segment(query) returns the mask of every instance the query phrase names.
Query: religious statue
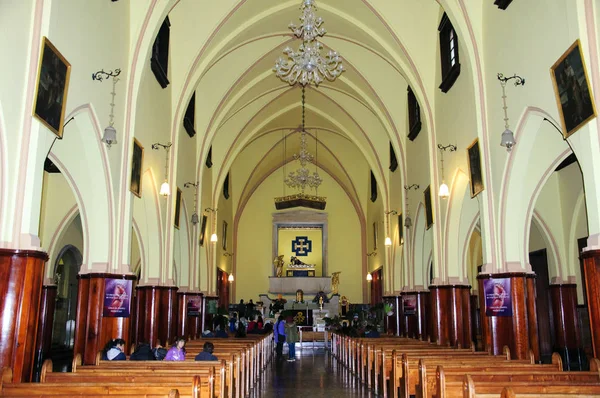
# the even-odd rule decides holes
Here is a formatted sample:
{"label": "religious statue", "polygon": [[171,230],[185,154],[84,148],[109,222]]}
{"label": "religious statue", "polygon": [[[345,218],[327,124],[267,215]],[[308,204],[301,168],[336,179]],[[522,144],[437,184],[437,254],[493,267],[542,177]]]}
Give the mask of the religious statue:
{"label": "religious statue", "polygon": [[282,277],[283,273],[284,260],[283,259],[284,255],[280,255],[276,257],[273,262],[276,268],[276,276],[278,277]]}
{"label": "religious statue", "polygon": [[340,271],[336,272],[333,272],[331,278],[331,285],[332,293],[333,295],[338,294],[339,280],[339,274],[342,272]]}
{"label": "religious statue", "polygon": [[292,256],[290,260],[290,264],[293,265],[305,265],[307,264],[301,261],[301,260],[294,256]]}

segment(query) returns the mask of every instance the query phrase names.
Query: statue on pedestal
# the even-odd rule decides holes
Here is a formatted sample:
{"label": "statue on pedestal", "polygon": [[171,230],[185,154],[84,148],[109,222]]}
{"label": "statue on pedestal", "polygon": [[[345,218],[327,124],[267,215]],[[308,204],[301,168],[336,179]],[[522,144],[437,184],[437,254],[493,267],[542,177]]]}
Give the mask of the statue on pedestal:
{"label": "statue on pedestal", "polygon": [[339,280],[339,274],[342,272],[340,271],[338,272],[333,272],[331,278],[331,285],[332,293],[333,295],[338,294]]}
{"label": "statue on pedestal", "polygon": [[278,277],[282,277],[283,273],[284,261],[283,259],[284,255],[280,255],[276,257],[273,262],[276,268],[276,276]]}

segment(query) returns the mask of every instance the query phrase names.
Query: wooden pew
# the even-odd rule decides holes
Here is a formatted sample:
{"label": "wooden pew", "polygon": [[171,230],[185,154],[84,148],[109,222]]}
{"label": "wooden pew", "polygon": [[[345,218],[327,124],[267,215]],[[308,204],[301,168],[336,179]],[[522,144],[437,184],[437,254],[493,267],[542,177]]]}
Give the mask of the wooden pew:
{"label": "wooden pew", "polygon": [[562,387],[559,388],[563,391],[556,391],[556,387],[553,386],[549,391],[541,392],[536,388],[534,386],[535,391],[529,392],[524,389],[517,393],[515,391],[512,387],[505,387],[501,394],[501,398],[535,398],[539,397],[546,398],[583,398],[600,397],[600,393],[597,392],[597,386],[577,386],[575,391],[569,391]]}
{"label": "wooden pew", "polygon": [[542,397],[548,398],[579,397],[583,398],[600,397],[600,384],[596,384],[572,382],[533,381],[525,382],[510,382],[505,385],[500,383],[488,382],[475,382],[468,374],[464,378],[462,389],[464,398],[512,398],[521,397],[525,398]]}

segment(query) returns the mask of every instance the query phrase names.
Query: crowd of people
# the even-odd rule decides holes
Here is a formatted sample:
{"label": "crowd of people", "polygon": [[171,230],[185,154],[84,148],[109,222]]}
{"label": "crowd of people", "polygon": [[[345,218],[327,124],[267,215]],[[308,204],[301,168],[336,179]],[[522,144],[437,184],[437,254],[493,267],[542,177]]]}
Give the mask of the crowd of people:
{"label": "crowd of people", "polygon": [[[178,337],[175,341],[171,348],[168,350],[159,345],[153,348],[147,343],[141,343],[137,345],[135,350],[129,357],[130,360],[154,360],[177,361],[185,361],[186,353],[185,345],[186,341],[184,337]],[[126,360],[127,358],[124,352],[125,340],[118,338],[109,341],[102,352],[102,359],[111,361]],[[195,358],[196,361],[216,361],[219,359],[213,354],[214,350],[214,344],[208,341],[203,344],[203,350]]]}

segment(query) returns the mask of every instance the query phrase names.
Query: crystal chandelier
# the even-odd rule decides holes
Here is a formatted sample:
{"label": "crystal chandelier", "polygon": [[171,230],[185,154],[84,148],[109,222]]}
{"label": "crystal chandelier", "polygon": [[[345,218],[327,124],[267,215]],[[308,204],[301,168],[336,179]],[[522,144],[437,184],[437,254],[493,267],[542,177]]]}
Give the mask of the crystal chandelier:
{"label": "crystal chandelier", "polygon": [[321,54],[323,46],[317,39],[325,35],[326,31],[322,26],[324,19],[315,15],[316,8],[314,0],[303,0],[301,7],[303,14],[299,18],[301,22],[300,26],[290,23],[289,27],[297,38],[303,39],[297,51],[287,46],[283,51],[287,58],[279,57],[273,69],[278,77],[291,85],[298,83],[304,86],[313,83],[317,86],[325,79],[333,82],[344,70],[342,59],[336,51],[330,51],[324,58]]}
{"label": "crystal chandelier", "polygon": [[290,171],[284,181],[289,188],[299,189],[303,194],[307,187],[315,190],[320,186],[323,181],[316,170],[311,174],[306,164],[313,163],[314,158],[312,154],[307,151],[307,134],[305,128],[305,89],[303,86],[302,91],[302,121],[300,143],[300,152],[293,155],[294,160],[300,161],[300,167],[295,171]]}

